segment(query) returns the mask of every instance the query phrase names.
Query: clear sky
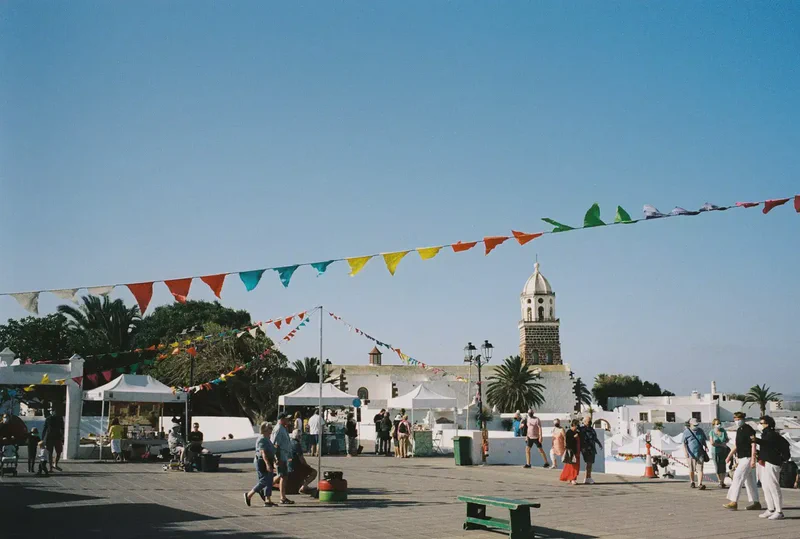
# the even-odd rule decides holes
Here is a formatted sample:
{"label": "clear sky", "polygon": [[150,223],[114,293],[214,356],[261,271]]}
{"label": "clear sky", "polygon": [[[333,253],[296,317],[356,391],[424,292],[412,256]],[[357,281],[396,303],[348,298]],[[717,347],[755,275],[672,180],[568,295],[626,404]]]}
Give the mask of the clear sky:
{"label": "clear sky", "polygon": [[[610,221],[617,203],[637,217],[646,202],[664,211],[800,193],[800,3],[701,2],[402,2],[25,2],[14,0],[0,6],[0,292],[174,278],[368,254],[547,228],[541,216],[579,225],[588,206],[597,201]],[[547,236],[521,247],[509,241],[487,257],[479,249],[423,262],[412,252],[392,277],[378,258],[352,279],[345,263],[332,265],[323,277],[301,267],[286,290],[272,272],[249,294],[235,275],[227,279],[222,303],[249,310],[257,321],[321,305],[428,364],[459,364],[466,341],[491,340],[498,359],[518,352],[519,295],[537,256],[556,293],[564,359],[587,381],[601,371],[638,374],[676,392],[707,391],[713,378],[722,391],[741,391],[758,382],[796,393],[800,373],[799,215],[788,205],[765,216],[753,209]],[[339,363],[365,363],[372,344],[326,317],[324,355]],[[283,348],[290,358],[318,354],[316,323]],[[26,315],[11,297],[0,297],[0,319]],[[153,306],[172,300],[163,285],[156,285]],[[196,281],[191,298],[212,299],[207,286]],[[53,313],[58,300],[43,294],[39,310]],[[114,295],[133,301],[125,289]]]}

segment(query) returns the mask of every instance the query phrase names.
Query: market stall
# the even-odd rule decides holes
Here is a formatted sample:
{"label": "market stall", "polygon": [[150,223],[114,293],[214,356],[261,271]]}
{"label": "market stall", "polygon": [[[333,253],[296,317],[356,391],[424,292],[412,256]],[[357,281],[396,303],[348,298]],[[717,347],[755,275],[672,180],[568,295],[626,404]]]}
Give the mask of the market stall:
{"label": "market stall", "polygon": [[454,415],[454,422],[457,421],[457,399],[453,397],[445,397],[429,389],[423,383],[406,394],[390,399],[388,403],[388,409],[405,409],[411,411],[410,419],[413,429],[412,436],[413,456],[430,456],[433,452],[433,426],[428,419],[428,426],[418,426],[414,424],[414,415],[416,410],[445,410],[452,411]]}
{"label": "market stall", "polygon": [[[305,383],[303,386],[287,394],[279,396],[278,402],[279,408],[294,407],[317,407],[321,404],[323,408],[323,415],[325,408],[353,407],[358,400],[358,396],[350,395],[340,390],[330,383],[322,384],[320,398],[320,383]],[[325,426],[320,429],[324,436],[320,436],[320,446],[326,454],[336,454],[345,450],[345,439],[343,426],[326,422]],[[306,443],[307,433],[304,433],[304,447]]]}
{"label": "market stall", "polygon": [[109,420],[113,417],[119,419],[125,433],[123,446],[127,451],[137,448],[143,452],[150,452],[165,445],[163,420],[165,404],[183,405],[182,411],[188,413],[186,393],[174,391],[169,387],[150,376],[142,375],[124,374],[104,385],[91,390],[84,391],[83,401],[101,401],[100,431],[97,442],[100,448],[101,457]]}

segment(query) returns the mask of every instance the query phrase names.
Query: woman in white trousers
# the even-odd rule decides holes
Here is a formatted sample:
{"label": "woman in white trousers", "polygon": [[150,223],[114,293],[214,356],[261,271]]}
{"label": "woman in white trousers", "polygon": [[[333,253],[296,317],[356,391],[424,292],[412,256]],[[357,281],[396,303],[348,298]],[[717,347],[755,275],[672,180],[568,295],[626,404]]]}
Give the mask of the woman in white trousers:
{"label": "woman in white trousers", "polygon": [[772,520],[780,520],[784,518],[782,492],[780,486],[780,477],[781,465],[789,453],[789,444],[781,435],[776,432],[774,419],[769,416],[763,416],[760,421],[762,432],[761,439],[756,441],[760,448],[759,457],[759,468],[761,472],[761,482],[767,506],[767,510],[760,514],[760,518],[766,518]]}

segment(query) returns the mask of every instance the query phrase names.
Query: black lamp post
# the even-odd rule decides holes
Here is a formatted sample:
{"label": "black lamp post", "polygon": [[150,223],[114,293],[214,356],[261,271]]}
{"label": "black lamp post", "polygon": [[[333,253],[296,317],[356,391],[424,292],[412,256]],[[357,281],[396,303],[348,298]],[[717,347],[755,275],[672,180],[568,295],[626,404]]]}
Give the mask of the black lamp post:
{"label": "black lamp post", "polygon": [[480,349],[482,354],[474,354],[478,350],[470,341],[464,349],[465,355],[464,362],[472,364],[475,363],[477,367],[478,381],[478,390],[477,401],[482,437],[482,441],[481,458],[482,464],[485,464],[488,452],[488,433],[486,429],[486,422],[483,412],[482,381],[481,370],[482,364],[490,362],[493,350],[493,345],[485,340]]}

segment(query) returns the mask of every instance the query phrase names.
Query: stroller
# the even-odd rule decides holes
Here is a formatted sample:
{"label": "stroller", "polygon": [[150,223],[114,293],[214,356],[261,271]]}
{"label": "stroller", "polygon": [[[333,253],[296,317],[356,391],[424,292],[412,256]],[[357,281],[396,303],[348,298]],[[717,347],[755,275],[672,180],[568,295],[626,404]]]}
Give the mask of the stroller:
{"label": "stroller", "polygon": [[0,477],[10,474],[15,477],[17,476],[18,456],[18,450],[17,446],[11,444],[7,444],[2,447],[0,461]]}

